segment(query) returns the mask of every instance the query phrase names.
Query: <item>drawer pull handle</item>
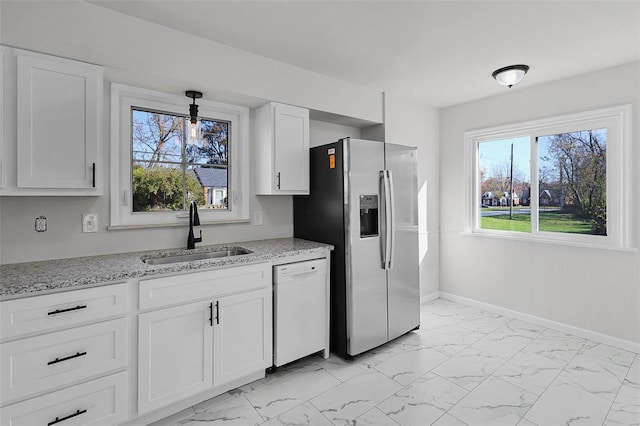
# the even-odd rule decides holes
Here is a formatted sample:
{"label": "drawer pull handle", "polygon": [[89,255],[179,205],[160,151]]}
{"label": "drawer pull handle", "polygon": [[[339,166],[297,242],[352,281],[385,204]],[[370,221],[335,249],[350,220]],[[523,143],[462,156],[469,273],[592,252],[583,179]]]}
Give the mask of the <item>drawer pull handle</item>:
{"label": "drawer pull handle", "polygon": [[56,417],[56,419],[50,422],[49,422],[47,426],[51,426],[74,417],[78,416],[87,412],[86,408],[85,410],[78,410],[74,413],[64,417],[60,418]]}
{"label": "drawer pull handle", "polygon": [[54,360],[47,363],[49,365],[55,364],[61,362],[75,358],[76,358],[87,355],[87,352],[78,352],[74,355],[72,355],[65,357],[61,358],[57,358]]}
{"label": "drawer pull handle", "polygon": [[54,315],[66,312],[83,309],[87,308],[87,305],[78,305],[78,306],[70,308],[64,309],[56,309],[55,311],[49,312],[48,311],[48,315]]}

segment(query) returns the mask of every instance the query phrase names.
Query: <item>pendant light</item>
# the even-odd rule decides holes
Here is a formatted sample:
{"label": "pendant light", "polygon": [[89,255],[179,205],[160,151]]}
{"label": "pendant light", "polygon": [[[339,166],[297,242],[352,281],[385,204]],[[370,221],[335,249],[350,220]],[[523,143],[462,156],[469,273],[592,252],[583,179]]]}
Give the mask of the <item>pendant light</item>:
{"label": "pendant light", "polygon": [[492,77],[501,85],[506,86],[510,88],[514,85],[521,81],[530,68],[526,65],[509,65],[511,66],[504,67],[497,70],[492,73]]}
{"label": "pendant light", "polygon": [[189,123],[188,136],[190,144],[195,144],[199,143],[200,139],[201,129],[201,122],[198,116],[198,106],[195,101],[195,100],[203,97],[203,93],[198,91],[192,90],[188,90],[184,93],[187,97],[192,98],[193,102],[189,105],[190,125]]}

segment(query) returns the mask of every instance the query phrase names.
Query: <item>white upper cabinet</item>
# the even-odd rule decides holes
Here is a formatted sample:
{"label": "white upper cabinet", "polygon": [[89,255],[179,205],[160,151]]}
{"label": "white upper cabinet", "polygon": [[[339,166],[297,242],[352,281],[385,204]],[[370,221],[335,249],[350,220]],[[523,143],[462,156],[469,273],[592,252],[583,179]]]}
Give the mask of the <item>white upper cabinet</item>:
{"label": "white upper cabinet", "polygon": [[[6,195],[102,195],[102,114],[103,72],[100,66],[14,49],[3,49],[4,65],[3,82],[5,86],[3,149],[2,156],[4,179],[1,194]],[[9,86],[16,91],[6,90]]]}
{"label": "white upper cabinet", "polygon": [[309,194],[309,113],[307,109],[272,102],[262,106],[256,110],[256,195],[300,195]]}

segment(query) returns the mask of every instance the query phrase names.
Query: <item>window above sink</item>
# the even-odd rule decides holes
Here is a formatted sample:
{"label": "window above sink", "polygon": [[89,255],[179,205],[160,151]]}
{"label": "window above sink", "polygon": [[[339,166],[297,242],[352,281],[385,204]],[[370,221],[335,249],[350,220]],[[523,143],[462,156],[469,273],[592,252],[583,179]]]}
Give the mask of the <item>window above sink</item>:
{"label": "window above sink", "polygon": [[[249,221],[249,108],[203,100],[199,101],[199,114],[202,118],[202,136],[199,141],[188,140],[184,128],[189,104],[184,97],[116,84],[111,84],[111,221],[109,229],[186,225],[188,201],[197,200],[202,224]],[[168,181],[175,181],[170,191],[161,190]]]}

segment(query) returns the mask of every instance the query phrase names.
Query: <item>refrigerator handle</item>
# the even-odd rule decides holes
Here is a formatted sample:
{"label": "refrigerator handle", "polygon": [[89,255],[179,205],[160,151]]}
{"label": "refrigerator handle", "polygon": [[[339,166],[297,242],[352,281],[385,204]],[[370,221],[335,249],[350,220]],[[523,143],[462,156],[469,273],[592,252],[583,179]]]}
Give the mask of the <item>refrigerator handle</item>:
{"label": "refrigerator handle", "polygon": [[388,267],[390,270],[393,266],[395,250],[396,225],[395,222],[395,192],[393,182],[393,176],[391,170],[387,170],[387,175],[389,194],[389,209],[387,214],[389,227],[386,229],[389,229],[390,239],[388,236],[389,242]]}
{"label": "refrigerator handle", "polygon": [[387,169],[380,172],[380,178],[382,197],[384,204],[382,211],[383,215],[381,222],[382,227],[381,232],[381,237],[380,241],[381,245],[382,262],[381,263],[382,269],[388,269],[390,260],[389,259],[391,247],[391,240],[390,236],[391,226],[392,226],[390,221],[391,217],[391,205],[389,182]]}

